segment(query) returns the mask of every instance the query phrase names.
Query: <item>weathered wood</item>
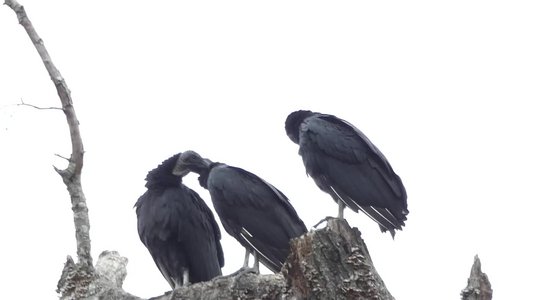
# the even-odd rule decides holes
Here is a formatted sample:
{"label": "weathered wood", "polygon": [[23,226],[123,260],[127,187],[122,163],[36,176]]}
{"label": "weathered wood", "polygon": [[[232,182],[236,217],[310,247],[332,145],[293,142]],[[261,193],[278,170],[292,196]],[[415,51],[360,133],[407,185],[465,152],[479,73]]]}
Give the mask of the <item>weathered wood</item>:
{"label": "weathered wood", "polygon": [[203,299],[207,300],[228,299],[282,299],[285,293],[285,280],[281,274],[261,275],[251,274],[247,274],[239,277],[233,276],[230,277],[224,276],[216,278],[208,282],[195,284],[188,287],[180,288],[176,289],[171,299],[173,300],[190,299]]}
{"label": "weathered wood", "polygon": [[[208,282],[199,283],[176,289],[172,295],[170,291],[152,300],[201,299],[344,299],[372,299],[389,300],[393,299],[374,267],[366,246],[358,230],[350,227],[345,220],[329,219],[325,228],[309,232],[291,242],[291,252],[281,274],[265,275],[248,274],[241,276],[220,276]],[[61,299],[141,299],[122,291],[122,283],[126,275],[127,260],[114,252],[105,252],[100,255],[94,276],[90,276],[70,259],[65,266],[64,273],[58,285],[58,291],[61,295]]]}
{"label": "weathered wood", "polygon": [[189,287],[176,290],[173,300],[180,299],[326,299],[370,299],[391,300],[395,299],[389,293],[374,267],[368,251],[359,231],[349,226],[346,220],[330,218],[325,228],[310,232],[300,238],[294,239],[291,243],[291,252],[282,270],[283,277],[279,274],[271,275],[255,275],[251,274],[243,276],[237,280],[233,277],[221,277],[209,282],[196,284]]}
{"label": "weathered wood", "polygon": [[115,251],[105,251],[100,254],[95,269],[89,270],[84,264],[75,264],[71,257],[67,257],[67,261],[57,287],[57,291],[60,295],[60,299],[64,300],[85,299],[105,299],[112,300],[116,299],[131,300],[140,300],[141,298],[132,295],[126,292],[122,289],[122,285],[127,273],[126,268],[128,260]]}
{"label": "weathered wood", "polygon": [[55,168],[56,172],[61,176],[71,198],[71,202],[74,218],[78,263],[84,265],[80,267],[89,270],[93,268],[92,262],[90,237],[89,233],[90,227],[88,209],[81,183],[81,172],[83,165],[84,150],[78,121],[69,89],[64,78],[54,64],[45,46],[43,41],[36,31],[25,11],[24,7],[15,0],[5,0],[5,4],[11,8],[15,13],[20,24],[25,30],[38,53],[56,89],[62,105],[61,109],[64,113],[69,128],[72,150],[67,169],[62,170]]}
{"label": "weathered wood", "polygon": [[481,263],[479,258],[476,254],[473,265],[471,269],[470,277],[468,279],[467,287],[461,291],[461,300],[492,300],[492,289],[487,275],[481,271]]}
{"label": "weathered wood", "polygon": [[390,294],[374,267],[366,246],[359,231],[355,228],[351,229],[346,220],[330,218],[327,222],[327,226],[323,229],[311,232],[294,241],[291,246],[291,253],[283,271],[286,277],[291,294],[298,298],[305,299],[375,299],[390,300],[394,299]]}

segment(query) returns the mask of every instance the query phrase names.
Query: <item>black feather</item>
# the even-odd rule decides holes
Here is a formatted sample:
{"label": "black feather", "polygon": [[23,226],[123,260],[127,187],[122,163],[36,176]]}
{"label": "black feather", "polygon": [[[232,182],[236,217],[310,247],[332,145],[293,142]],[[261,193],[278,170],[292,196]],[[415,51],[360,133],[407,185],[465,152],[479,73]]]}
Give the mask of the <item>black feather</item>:
{"label": "black feather", "polygon": [[285,125],[287,134],[291,140],[299,145],[299,153],[302,157],[308,175],[312,177],[320,189],[330,194],[335,201],[341,201],[355,211],[362,210],[372,219],[378,223],[382,231],[390,231],[394,237],[395,230],[402,229],[408,213],[406,190],[400,178],[393,170],[386,158],[376,146],[359,130],[351,124],[334,116],[307,111],[295,111],[288,116]]}
{"label": "black feather", "polygon": [[183,272],[187,269],[189,273],[189,279],[191,283],[207,281],[221,274],[221,268],[224,264],[224,258],[220,240],[221,236],[219,228],[210,209],[197,193],[182,184],[182,178],[171,174],[179,156],[178,154],[166,160],[156,168],[149,172],[146,178],[147,191],[140,197],[135,205],[138,222],[138,231],[140,239],[149,251],[159,269],[172,288],[183,285]]}
{"label": "black feather", "polygon": [[245,170],[220,163],[212,163],[209,159],[204,159],[194,151],[185,151],[178,163],[179,169],[185,169],[198,173],[200,185],[207,189],[210,193],[214,207],[226,231],[243,245],[248,251],[257,253],[259,260],[273,272],[279,272],[289,253],[290,239],[300,236],[307,231],[305,225],[299,217],[287,198],[283,193],[259,177]]}
{"label": "black feather", "polygon": [[215,164],[208,173],[207,186],[216,210],[226,231],[240,242],[245,248],[258,251],[260,261],[273,272],[279,272],[289,253],[289,243],[290,239],[297,237],[308,231],[285,195],[274,187],[254,174],[242,169],[221,164]]}

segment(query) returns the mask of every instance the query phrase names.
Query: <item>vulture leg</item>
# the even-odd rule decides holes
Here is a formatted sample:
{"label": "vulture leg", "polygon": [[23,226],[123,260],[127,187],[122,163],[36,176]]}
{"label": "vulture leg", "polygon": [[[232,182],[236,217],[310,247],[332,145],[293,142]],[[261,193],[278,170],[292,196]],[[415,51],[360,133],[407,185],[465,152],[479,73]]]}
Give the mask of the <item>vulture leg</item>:
{"label": "vulture leg", "polygon": [[248,249],[246,249],[244,263],[242,269],[244,269],[248,268],[249,264],[249,260],[250,252]]}
{"label": "vulture leg", "polygon": [[167,299],[174,299],[175,291],[180,288],[183,287],[188,287],[186,286],[190,285],[189,278],[189,271],[188,269],[184,269],[183,272],[182,280],[182,284],[180,286],[175,280],[175,286],[170,294],[170,297]]}
{"label": "vulture leg", "polygon": [[228,275],[222,277],[227,277],[236,276],[236,280],[237,280],[243,275],[250,273],[254,273],[259,274],[259,262],[258,257],[256,251],[253,251],[254,256],[255,260],[254,263],[254,267],[250,268],[249,265],[250,250],[246,249],[244,262],[242,267],[236,271]]}
{"label": "vulture leg", "polygon": [[184,286],[184,287],[189,285],[190,284],[189,279],[189,270],[187,269],[186,268],[183,272],[183,282],[182,286]]}
{"label": "vulture leg", "polygon": [[253,252],[254,256],[254,264],[252,268],[251,267],[251,272],[255,273],[256,274],[260,274],[259,271],[259,259],[257,251],[254,250]]}
{"label": "vulture leg", "polygon": [[235,272],[227,276],[235,276],[235,281],[237,281],[243,276],[250,273],[257,274],[259,274],[259,258],[257,252],[258,251],[253,250],[254,260],[254,264],[251,268],[248,266],[249,254],[250,256],[250,252],[247,248],[246,253],[244,266]]}
{"label": "vulture leg", "polygon": [[342,200],[337,200],[338,206],[338,214],[337,218],[342,219],[344,219],[343,215],[344,207],[345,209],[345,205]]}

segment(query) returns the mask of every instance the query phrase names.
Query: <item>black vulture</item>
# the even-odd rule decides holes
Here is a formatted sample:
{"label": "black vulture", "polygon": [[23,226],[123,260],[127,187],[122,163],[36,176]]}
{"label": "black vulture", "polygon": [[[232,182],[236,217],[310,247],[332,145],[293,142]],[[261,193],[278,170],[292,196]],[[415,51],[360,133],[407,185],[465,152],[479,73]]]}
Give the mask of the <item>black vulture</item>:
{"label": "black vulture", "polygon": [[[279,272],[289,253],[289,244],[290,240],[307,232],[306,227],[287,198],[283,193],[267,182],[254,174],[242,169],[221,163],[214,163],[192,151],[186,151],[181,155],[176,168],[181,170],[181,174],[185,174],[189,171],[198,172],[200,184],[210,192],[214,207],[226,231],[245,247],[246,253],[243,270],[258,272],[258,261],[262,262],[267,268],[274,272]],[[250,252],[254,254],[255,262],[253,269],[248,269],[248,259]]]}
{"label": "black vulture", "polygon": [[146,176],[146,186],[147,190],[138,200],[135,205],[138,223],[138,229],[139,237],[150,253],[155,263],[172,288],[203,281],[207,281],[221,274],[221,268],[224,264],[224,257],[220,242],[221,234],[212,212],[206,204],[196,192],[182,184],[182,177],[175,174],[174,169],[181,154],[176,154],[163,162]]}
{"label": "black vulture", "polygon": [[299,153],[303,160],[307,174],[311,176],[320,189],[330,195],[339,205],[339,218],[343,218],[343,210],[346,205],[356,212],[361,210],[379,225],[382,232],[389,230],[393,238],[397,229],[401,230],[408,213],[406,190],[400,178],[393,170],[386,158],[380,151],[363,133],[350,123],[335,116],[304,110],[292,112],[287,118],[285,125],[286,133],[292,141],[299,145]]}

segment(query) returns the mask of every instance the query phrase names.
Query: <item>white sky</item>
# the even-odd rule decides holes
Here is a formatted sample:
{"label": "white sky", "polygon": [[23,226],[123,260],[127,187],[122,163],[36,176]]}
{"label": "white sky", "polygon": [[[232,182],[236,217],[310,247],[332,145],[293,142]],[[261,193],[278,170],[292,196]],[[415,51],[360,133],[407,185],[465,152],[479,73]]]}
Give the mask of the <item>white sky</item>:
{"label": "white sky", "polygon": [[[532,156],[533,4],[528,1],[374,1],[370,3],[334,1],[116,1],[98,2],[26,0],[22,3],[72,91],[86,149],[83,183],[90,211],[93,258],[104,250],[116,250],[130,259],[124,289],[141,297],[157,296],[169,288],[137,236],[134,203],[144,191],[145,174],[170,155],[192,148],[206,157],[250,170],[285,192],[308,227],[327,215],[336,215],[336,204],[307,177],[296,147],[285,135],[284,120],[292,110],[307,109],[334,114],[355,124],[383,151],[407,188],[410,214],[404,230],[393,240],[362,214],[346,213],[350,225],[360,227],[376,267],[395,299],[459,299],[476,253],[494,288],[494,300],[527,298],[533,266],[530,226],[532,205]],[[55,298],[55,287],[67,254],[75,255],[74,227],[67,191],[51,165],[65,166],[53,153],[71,154],[66,122],[60,111],[41,111],[12,105],[21,100],[40,106],[59,106],[56,92],[34,48],[10,8],[0,6],[0,233],[2,237],[0,277],[9,279],[2,289],[3,298]],[[244,249],[228,236],[222,236],[227,263],[223,273],[231,273],[241,266]],[[211,205],[208,193],[197,185],[195,176],[185,181]]]}

